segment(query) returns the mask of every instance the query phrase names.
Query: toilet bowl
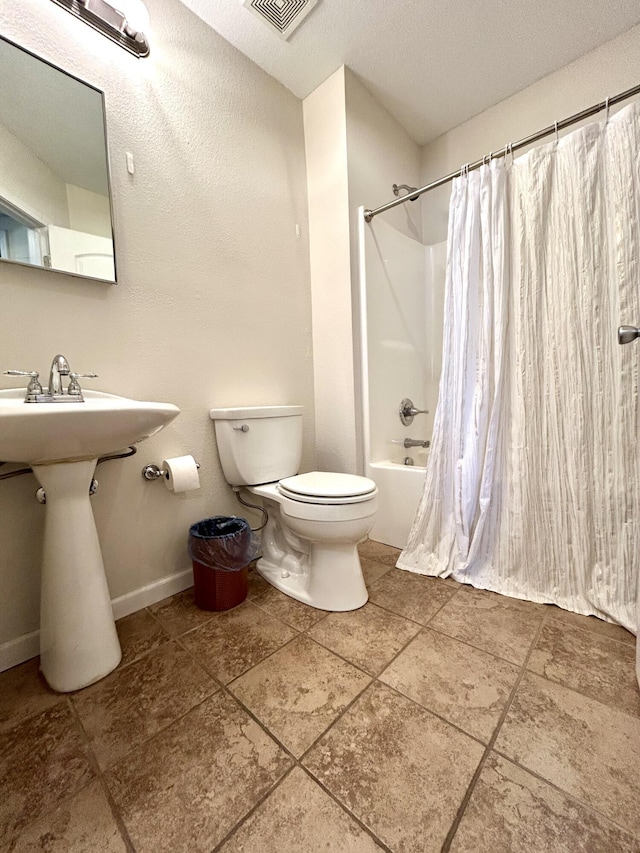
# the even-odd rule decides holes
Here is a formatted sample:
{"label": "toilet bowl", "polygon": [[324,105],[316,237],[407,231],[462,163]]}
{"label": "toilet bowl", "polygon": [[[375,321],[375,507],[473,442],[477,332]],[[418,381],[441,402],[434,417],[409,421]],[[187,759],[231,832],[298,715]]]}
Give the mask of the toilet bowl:
{"label": "toilet bowl", "polygon": [[262,534],[262,555],[256,569],[270,584],[293,598],[320,609],[332,611],[346,611],[363,607],[368,597],[357,550],[357,543],[365,538],[372,527],[377,507],[377,487],[372,480],[359,476],[328,472],[296,473],[300,463],[302,446],[302,407],[296,406],[211,409],[210,416],[214,420],[220,457],[225,477],[234,488],[244,487],[261,499],[268,514],[268,520]]}

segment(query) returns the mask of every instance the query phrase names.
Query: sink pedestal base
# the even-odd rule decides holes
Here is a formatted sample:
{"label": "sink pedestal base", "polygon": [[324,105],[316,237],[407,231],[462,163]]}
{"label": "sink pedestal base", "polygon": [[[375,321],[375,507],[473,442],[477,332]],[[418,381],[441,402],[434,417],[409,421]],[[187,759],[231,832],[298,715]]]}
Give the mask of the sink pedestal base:
{"label": "sink pedestal base", "polygon": [[69,692],[83,688],[103,678],[119,664],[122,654],[116,630],[98,537],[89,497],[89,489],[97,459],[84,461],[33,466],[33,472],[46,493],[44,543],[42,573],[40,634],[41,670],[51,688],[59,692]]}

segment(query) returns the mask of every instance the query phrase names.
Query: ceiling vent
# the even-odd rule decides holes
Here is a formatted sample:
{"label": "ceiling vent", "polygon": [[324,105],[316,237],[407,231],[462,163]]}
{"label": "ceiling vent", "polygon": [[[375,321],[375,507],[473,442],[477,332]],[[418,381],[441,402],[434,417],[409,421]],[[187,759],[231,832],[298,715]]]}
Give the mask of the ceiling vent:
{"label": "ceiling vent", "polygon": [[242,0],[242,4],[283,38],[287,40],[317,4],[320,0]]}

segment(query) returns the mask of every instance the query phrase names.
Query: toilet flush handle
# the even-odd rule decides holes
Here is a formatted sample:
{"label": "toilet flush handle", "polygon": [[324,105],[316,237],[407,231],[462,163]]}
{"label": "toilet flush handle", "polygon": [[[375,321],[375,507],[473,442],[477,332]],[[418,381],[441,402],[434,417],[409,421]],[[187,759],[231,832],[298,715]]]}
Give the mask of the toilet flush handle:
{"label": "toilet flush handle", "polygon": [[250,428],[248,424],[243,424],[240,426],[234,426],[233,429],[237,431],[240,431],[244,433],[248,432]]}

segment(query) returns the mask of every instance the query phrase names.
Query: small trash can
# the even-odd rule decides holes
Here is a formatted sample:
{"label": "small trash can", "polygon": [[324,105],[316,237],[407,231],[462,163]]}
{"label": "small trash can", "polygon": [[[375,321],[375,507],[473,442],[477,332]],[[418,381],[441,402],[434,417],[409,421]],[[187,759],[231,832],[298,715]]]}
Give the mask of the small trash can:
{"label": "small trash can", "polygon": [[248,585],[247,572],[248,565],[257,553],[259,547],[246,518],[216,516],[195,523],[189,529],[188,552],[192,561],[194,576],[194,596],[196,605],[203,610],[214,611],[228,610],[242,603],[246,599]]}

